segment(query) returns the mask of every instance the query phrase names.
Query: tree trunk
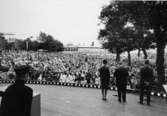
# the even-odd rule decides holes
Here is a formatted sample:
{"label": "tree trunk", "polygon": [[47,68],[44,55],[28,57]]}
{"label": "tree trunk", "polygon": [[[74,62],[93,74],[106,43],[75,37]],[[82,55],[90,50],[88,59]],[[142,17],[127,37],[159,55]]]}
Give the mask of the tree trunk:
{"label": "tree trunk", "polygon": [[144,55],[144,59],[147,59],[148,57],[148,55],[145,48],[142,48],[143,53]]}
{"label": "tree trunk", "polygon": [[127,51],[128,55],[128,65],[131,66],[131,56],[130,51]]}
{"label": "tree trunk", "polygon": [[[157,57],[156,61],[157,71],[158,79],[160,83],[161,84],[165,83],[165,76],[164,61],[164,54],[165,44],[164,46],[165,40],[163,43],[164,38],[158,37],[157,38]],[[157,36],[159,36],[158,34]]]}
{"label": "tree trunk", "polygon": [[157,71],[158,79],[160,83],[161,84],[165,83],[165,75],[164,60],[165,46],[165,40],[163,32],[161,32],[160,27],[159,28],[155,28],[155,34],[157,46],[157,56],[156,61]]}
{"label": "tree trunk", "polygon": [[161,7],[157,6],[154,6],[153,9],[152,8],[150,15],[151,13],[151,19],[153,23],[153,27],[155,32],[156,41],[157,45],[157,54],[156,61],[157,73],[158,79],[161,85],[162,84],[165,82],[165,75],[164,62],[164,58],[165,42],[165,37],[164,39],[165,31],[167,30],[162,30],[161,25],[160,19],[162,18],[161,15],[160,9],[159,8]]}
{"label": "tree trunk", "polygon": [[118,51],[116,51],[116,62],[119,62],[120,60],[120,52]]}

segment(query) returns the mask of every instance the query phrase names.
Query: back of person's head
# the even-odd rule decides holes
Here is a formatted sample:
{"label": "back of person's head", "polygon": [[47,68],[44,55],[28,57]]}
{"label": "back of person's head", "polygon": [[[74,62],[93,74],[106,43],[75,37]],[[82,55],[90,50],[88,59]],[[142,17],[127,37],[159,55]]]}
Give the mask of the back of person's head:
{"label": "back of person's head", "polygon": [[123,67],[125,65],[125,61],[123,59],[121,62],[120,60],[117,64],[118,67]]}
{"label": "back of person's head", "polygon": [[119,66],[123,66],[121,65],[123,64],[120,60],[117,65]]}
{"label": "back of person's head", "polygon": [[122,64],[123,66],[127,66],[127,62],[124,58],[124,60],[122,60]]}
{"label": "back of person's head", "polygon": [[120,69],[124,68],[128,69],[127,62],[125,60],[121,60],[123,61],[118,62],[118,64],[117,68],[122,68]]}
{"label": "back of person's head", "polygon": [[107,60],[103,60],[103,64],[106,65],[107,64]]}
{"label": "back of person's head", "polygon": [[16,75],[16,80],[24,80],[25,79],[25,75],[29,72],[30,68],[30,66],[26,65],[23,65],[19,66],[15,66],[14,68]]}
{"label": "back of person's head", "polygon": [[149,65],[149,60],[145,60],[145,65]]}

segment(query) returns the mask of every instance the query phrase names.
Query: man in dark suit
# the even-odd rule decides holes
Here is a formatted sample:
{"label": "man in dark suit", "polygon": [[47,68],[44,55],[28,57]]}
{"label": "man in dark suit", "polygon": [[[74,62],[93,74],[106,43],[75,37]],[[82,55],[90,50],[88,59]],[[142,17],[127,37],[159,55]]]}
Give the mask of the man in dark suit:
{"label": "man in dark suit", "polygon": [[25,80],[27,72],[28,72],[29,68],[28,66],[18,66],[20,67],[15,67],[16,76],[16,80],[15,83],[11,85],[6,89],[4,93],[1,92],[2,96],[0,111],[0,116],[30,116],[32,100],[33,98],[33,90],[29,87],[25,85]]}
{"label": "man in dark suit", "polygon": [[116,76],[116,83],[118,94],[118,101],[121,102],[121,97],[123,100],[123,102],[126,102],[126,93],[127,79],[129,75],[128,70],[128,69],[124,67],[124,65],[120,63],[119,65],[121,65],[115,70],[114,75],[115,78]]}
{"label": "man in dark suit", "polygon": [[143,104],[144,91],[146,91],[147,99],[147,105],[150,105],[150,100],[151,86],[152,83],[154,78],[153,74],[153,70],[150,66],[149,64],[149,60],[147,60],[145,61],[145,65],[142,69],[141,67],[140,74],[141,78],[140,83],[140,104]]}
{"label": "man in dark suit", "polygon": [[102,98],[104,100],[108,100],[106,99],[107,95],[107,90],[109,89],[110,75],[109,68],[107,66],[107,60],[103,60],[103,66],[99,69],[100,79],[101,84]]}

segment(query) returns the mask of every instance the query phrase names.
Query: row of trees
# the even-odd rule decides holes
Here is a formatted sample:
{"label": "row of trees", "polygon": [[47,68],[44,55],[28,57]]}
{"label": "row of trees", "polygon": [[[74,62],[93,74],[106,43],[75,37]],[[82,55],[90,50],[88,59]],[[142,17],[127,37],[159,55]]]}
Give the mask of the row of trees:
{"label": "row of trees", "polygon": [[[159,80],[160,83],[164,83],[165,79],[164,62],[164,51],[166,42],[167,26],[167,9],[166,2],[150,1],[152,2],[144,1],[116,1],[112,2],[108,5],[103,7],[102,11],[101,11],[99,19],[101,20],[101,23],[106,27],[100,30],[98,39],[102,42],[103,47],[110,50],[112,52],[116,53],[117,57],[116,60],[119,61],[120,59],[120,55],[123,51],[128,53],[129,65],[131,64],[130,56],[130,52],[133,50],[138,49],[140,54],[141,49],[142,50],[145,56],[144,58],[146,59],[148,55],[147,54],[146,49],[153,47],[157,47],[157,55],[156,60],[157,72]],[[152,46],[155,45],[157,46]]]}
{"label": "row of trees", "polygon": [[38,38],[34,41],[31,40],[32,37],[30,37],[24,40],[17,39],[13,42],[7,42],[7,40],[4,39],[3,35],[1,35],[1,39],[2,37],[4,41],[5,40],[5,49],[8,50],[12,49],[19,50],[29,50],[36,51],[40,49],[45,50],[51,52],[57,51],[55,52],[63,51],[64,47],[62,43],[59,41],[54,39],[53,36],[49,35],[48,35],[45,33],[41,32],[39,35],[39,38]]}

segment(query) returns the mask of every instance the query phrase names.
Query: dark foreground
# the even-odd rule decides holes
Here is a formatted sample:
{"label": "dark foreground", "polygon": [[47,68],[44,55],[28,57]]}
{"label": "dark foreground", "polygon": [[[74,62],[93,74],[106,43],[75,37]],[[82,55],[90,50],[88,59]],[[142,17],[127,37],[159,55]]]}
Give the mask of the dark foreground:
{"label": "dark foreground", "polygon": [[113,91],[109,91],[108,96],[108,100],[106,101],[102,101],[101,98],[101,94],[99,89],[95,89],[68,87],[59,86],[41,85],[28,85],[31,87],[36,91],[40,93],[41,93],[41,112],[42,116],[166,116],[167,114],[167,100],[166,100],[162,98],[152,97],[152,104],[151,106],[143,105],[138,104],[138,95],[130,94],[127,95],[127,103],[118,103],[117,101],[117,97],[115,96],[117,93]]}

